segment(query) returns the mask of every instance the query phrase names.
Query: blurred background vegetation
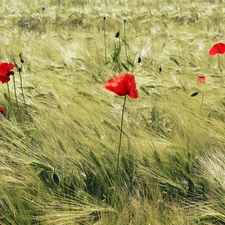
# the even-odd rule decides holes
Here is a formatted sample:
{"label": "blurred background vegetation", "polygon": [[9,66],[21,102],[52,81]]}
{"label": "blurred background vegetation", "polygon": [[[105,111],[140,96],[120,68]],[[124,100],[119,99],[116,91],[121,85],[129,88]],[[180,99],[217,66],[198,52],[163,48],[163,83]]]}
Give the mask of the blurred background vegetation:
{"label": "blurred background vegetation", "polygon": [[[208,52],[213,44],[224,41],[224,1],[209,0],[204,2],[175,0],[157,1],[138,0],[134,1],[90,0],[8,1],[0,0],[0,62],[9,61],[17,64],[14,77],[9,83],[0,85],[0,105],[6,109],[6,116],[0,118],[0,175],[1,179],[0,196],[0,224],[24,225],[28,224],[131,225],[225,224],[225,206],[224,157],[225,145],[224,127],[225,91],[218,68],[217,56],[209,56]],[[115,195],[116,164],[123,99],[105,90],[102,86],[105,81],[121,73],[134,73],[139,91],[139,98],[134,100],[128,99],[125,112],[120,165],[120,176],[121,184]],[[206,84],[198,84],[197,75],[205,75]],[[22,66],[23,87],[21,90],[18,68]],[[225,69],[224,56],[221,54],[221,70]],[[22,52],[24,63],[22,65],[19,56]],[[200,92],[196,97],[190,97],[196,91]],[[25,96],[25,106],[23,101],[22,90]],[[114,37],[119,30],[120,37]],[[15,89],[18,100],[18,105],[15,98]]]}

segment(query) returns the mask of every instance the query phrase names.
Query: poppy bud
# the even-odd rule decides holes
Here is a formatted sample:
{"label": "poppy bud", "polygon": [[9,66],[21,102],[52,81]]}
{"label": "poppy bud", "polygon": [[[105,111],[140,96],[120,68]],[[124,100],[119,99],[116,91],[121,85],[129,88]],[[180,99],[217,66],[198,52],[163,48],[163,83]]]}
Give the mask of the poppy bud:
{"label": "poppy bud", "polygon": [[103,17],[104,20],[106,20],[106,17]]}
{"label": "poppy bud", "polygon": [[20,66],[18,69],[19,74],[21,71],[22,73],[22,68]]}
{"label": "poppy bud", "polygon": [[138,57],[138,63],[141,63],[142,59],[141,61],[141,57]]}
{"label": "poppy bud", "polygon": [[199,92],[197,91],[193,93],[192,92],[191,97],[197,96]]}
{"label": "poppy bud", "polygon": [[19,62],[24,63],[23,56],[22,58],[23,54],[21,53],[19,54],[20,60],[21,61]]}
{"label": "poppy bud", "polygon": [[119,38],[120,34],[120,32],[118,31],[115,36],[115,38]]}
{"label": "poppy bud", "polygon": [[53,173],[53,180],[58,186],[60,183],[60,179],[58,175],[59,174]]}

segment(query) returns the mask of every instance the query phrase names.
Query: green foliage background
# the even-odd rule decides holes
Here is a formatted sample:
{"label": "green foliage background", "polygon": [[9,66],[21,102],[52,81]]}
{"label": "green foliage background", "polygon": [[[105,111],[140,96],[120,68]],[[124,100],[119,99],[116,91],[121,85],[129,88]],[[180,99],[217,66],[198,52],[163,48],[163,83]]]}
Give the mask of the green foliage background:
{"label": "green foliage background", "polygon": [[[13,79],[7,84],[0,85],[0,105],[6,109],[6,117],[0,117],[0,176],[1,180],[0,195],[0,224],[44,224],[115,225],[207,224],[225,224],[225,209],[224,157],[225,146],[224,127],[225,91],[218,68],[217,56],[212,57],[207,53],[213,44],[224,41],[224,2],[213,0],[203,1],[154,1],[142,0],[137,1],[87,0],[9,1],[0,0],[0,61],[14,61],[20,66],[19,54],[22,53],[24,61],[22,75],[26,106],[24,106],[18,70],[14,74],[16,89],[13,84]],[[128,99],[126,106],[120,165],[120,178],[121,184],[115,195],[116,163],[123,98],[105,90],[102,86],[106,80],[126,71],[135,74],[139,95],[138,99]],[[206,76],[206,84],[197,84],[197,76],[202,74]],[[222,73],[225,67],[224,56],[220,55]],[[53,181],[53,174],[61,179],[59,186]],[[115,33],[120,30],[120,37],[115,39]],[[189,96],[196,91],[200,93],[194,97]],[[15,89],[19,105],[15,102]],[[137,63],[140,55],[142,63]]]}

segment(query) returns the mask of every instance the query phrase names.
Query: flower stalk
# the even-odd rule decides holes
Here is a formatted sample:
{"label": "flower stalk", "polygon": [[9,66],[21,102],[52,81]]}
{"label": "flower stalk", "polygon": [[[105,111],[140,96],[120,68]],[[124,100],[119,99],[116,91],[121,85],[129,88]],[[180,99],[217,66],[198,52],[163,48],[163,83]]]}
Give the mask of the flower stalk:
{"label": "flower stalk", "polygon": [[126,19],[124,19],[124,38],[125,48],[125,52],[127,64],[128,67],[127,72],[129,72],[129,64],[128,57],[127,48],[126,35]]}
{"label": "flower stalk", "polygon": [[20,86],[22,94],[23,100],[25,107],[26,109],[26,104],[25,97],[23,89],[22,74],[21,75],[22,71],[22,64],[23,66],[24,61],[22,57],[22,53],[19,54],[21,65],[21,67],[18,68],[18,70],[20,78]]}
{"label": "flower stalk", "polygon": [[223,83],[224,85],[224,82],[222,74],[222,70],[220,66],[220,58],[219,54],[224,54],[225,52],[225,44],[220,42],[215,44],[214,44],[209,51],[209,55],[213,56],[217,54],[218,56],[218,66],[219,72]]}
{"label": "flower stalk", "polygon": [[17,96],[16,85],[15,76],[14,74],[13,79],[14,93],[17,106],[18,106],[18,101]]}
{"label": "flower stalk", "polygon": [[138,98],[138,91],[136,87],[136,84],[134,75],[130,74],[121,74],[116,77],[110,79],[102,86],[106,89],[120,96],[124,96],[124,101],[122,111],[122,115],[120,129],[119,143],[118,148],[117,155],[116,168],[115,187],[114,193],[112,199],[114,205],[116,196],[120,183],[120,172],[119,168],[120,160],[121,148],[123,129],[123,125],[125,108],[127,95],[131,98],[135,98],[134,99]]}
{"label": "flower stalk", "polygon": [[8,97],[9,101],[11,97],[10,94],[9,85],[7,81],[7,85]]}
{"label": "flower stalk", "polygon": [[107,63],[107,55],[106,42],[106,17],[103,17],[103,22],[104,20],[103,24],[104,36],[104,40],[105,54],[105,63]]}
{"label": "flower stalk", "polygon": [[116,190],[117,188],[118,187],[120,182],[119,181],[119,166],[120,156],[121,148],[122,138],[123,128],[124,114],[125,110],[126,98],[126,94],[124,97],[124,101],[122,111],[121,123],[120,128],[119,144],[118,146],[117,159],[116,174]]}
{"label": "flower stalk", "polygon": [[224,86],[224,81],[221,67],[220,66],[220,58],[219,54],[217,54],[218,56],[218,67],[222,81],[222,82]]}
{"label": "flower stalk", "polygon": [[202,97],[200,105],[199,114],[201,112],[202,104],[203,106],[204,96],[204,92],[202,91],[195,91],[197,92],[193,92],[191,95],[191,97],[195,97],[196,96],[200,93],[202,94]]}

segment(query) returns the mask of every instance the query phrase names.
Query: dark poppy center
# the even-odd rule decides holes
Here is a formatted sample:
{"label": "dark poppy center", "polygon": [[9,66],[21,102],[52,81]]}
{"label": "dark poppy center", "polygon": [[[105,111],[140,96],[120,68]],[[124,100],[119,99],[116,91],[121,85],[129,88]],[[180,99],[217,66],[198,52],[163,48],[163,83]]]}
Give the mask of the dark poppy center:
{"label": "dark poppy center", "polygon": [[14,71],[12,69],[11,72],[10,70],[6,76],[10,77],[8,76],[13,75],[14,75]]}

